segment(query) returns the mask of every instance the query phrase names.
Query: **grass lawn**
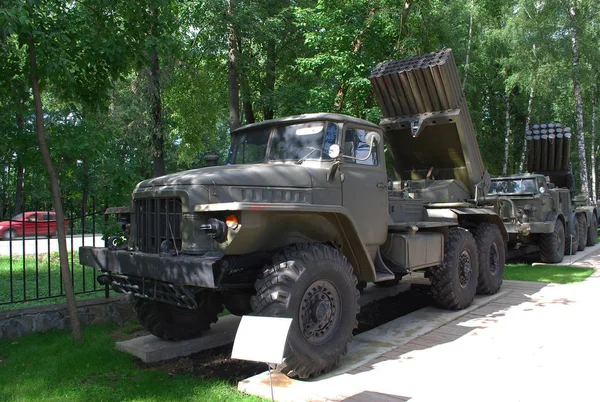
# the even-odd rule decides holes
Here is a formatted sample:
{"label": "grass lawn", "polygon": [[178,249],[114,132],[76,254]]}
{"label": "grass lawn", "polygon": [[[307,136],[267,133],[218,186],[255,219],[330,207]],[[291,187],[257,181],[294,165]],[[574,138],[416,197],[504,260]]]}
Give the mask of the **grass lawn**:
{"label": "grass lawn", "polygon": [[109,324],[87,327],[83,329],[83,344],[73,344],[70,331],[57,331],[44,334],[35,334],[14,340],[0,340],[0,401],[7,401],[171,401],[258,401],[262,399],[238,392],[235,387],[224,382],[205,379],[183,374],[173,374],[162,371],[138,368],[133,357],[115,350],[111,333],[117,326]]}
{"label": "grass lawn", "polygon": [[[65,302],[64,297],[39,301],[26,302],[27,300],[57,296],[62,293],[62,282],[59,264],[59,253],[52,253],[37,256],[33,255],[21,256],[13,256],[12,261],[9,256],[0,256],[0,311],[8,309],[27,307],[44,304]],[[74,263],[72,276],[75,292],[92,291],[96,289],[101,291],[92,294],[78,295],[78,299],[102,297],[104,288],[95,281],[96,274],[93,268],[81,266],[78,262],[78,253],[74,251],[72,259]],[[2,303],[15,302],[24,302],[24,303],[2,305]],[[71,253],[68,258],[71,260]]]}
{"label": "grass lawn", "polygon": [[526,264],[506,264],[505,268],[504,279],[511,280],[530,281],[537,282],[567,284],[581,282],[596,271],[590,268],[584,268],[568,266],[534,266]]}

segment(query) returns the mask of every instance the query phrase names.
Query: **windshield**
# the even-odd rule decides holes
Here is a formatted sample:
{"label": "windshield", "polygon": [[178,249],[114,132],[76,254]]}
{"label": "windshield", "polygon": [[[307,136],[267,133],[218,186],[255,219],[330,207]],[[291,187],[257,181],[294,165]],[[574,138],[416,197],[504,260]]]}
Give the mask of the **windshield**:
{"label": "windshield", "polygon": [[498,180],[492,181],[491,187],[488,194],[531,194],[535,193],[535,183],[534,179],[512,179],[510,180]]}
{"label": "windshield", "polygon": [[11,220],[23,220],[23,213],[19,213],[21,214],[18,214],[12,217]]}
{"label": "windshield", "polygon": [[330,160],[328,153],[331,145],[337,143],[337,125],[333,123],[327,123],[321,121],[270,127],[247,131],[233,135],[228,164],[247,164],[264,162],[268,154],[268,161],[295,161],[299,164],[305,160]]}

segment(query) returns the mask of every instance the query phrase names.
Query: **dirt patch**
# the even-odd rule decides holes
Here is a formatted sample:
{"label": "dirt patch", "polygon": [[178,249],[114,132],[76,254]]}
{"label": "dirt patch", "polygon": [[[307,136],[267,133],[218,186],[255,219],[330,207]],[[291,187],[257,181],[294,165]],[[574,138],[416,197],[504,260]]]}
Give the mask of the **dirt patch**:
{"label": "dirt patch", "polygon": [[[200,352],[192,355],[154,363],[144,363],[138,360],[138,364],[141,368],[165,371],[172,374],[179,373],[187,373],[202,378],[218,379],[234,384],[244,379],[265,371],[267,367],[265,363],[259,363],[230,359],[233,343],[224,346]],[[397,295],[377,300],[362,307],[358,317],[358,327],[354,330],[355,335],[369,330],[395,319],[432,304],[432,300],[429,285],[412,285],[410,290],[401,293]]]}

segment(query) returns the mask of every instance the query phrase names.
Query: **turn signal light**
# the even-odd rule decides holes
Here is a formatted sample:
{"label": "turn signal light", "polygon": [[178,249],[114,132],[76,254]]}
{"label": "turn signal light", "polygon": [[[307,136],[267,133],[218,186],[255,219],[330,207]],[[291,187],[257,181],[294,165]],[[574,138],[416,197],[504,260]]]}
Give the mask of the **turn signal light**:
{"label": "turn signal light", "polygon": [[239,222],[237,216],[232,214],[232,215],[227,216],[225,221],[227,226],[232,229],[236,229],[239,224]]}

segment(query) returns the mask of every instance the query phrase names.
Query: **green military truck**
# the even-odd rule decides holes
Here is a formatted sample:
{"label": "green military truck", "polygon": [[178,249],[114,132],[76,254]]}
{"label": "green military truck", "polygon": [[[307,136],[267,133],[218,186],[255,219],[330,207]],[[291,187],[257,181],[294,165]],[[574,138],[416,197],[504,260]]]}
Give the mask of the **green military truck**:
{"label": "green military truck", "polygon": [[571,134],[569,128],[563,128],[562,123],[548,123],[533,126],[533,130],[527,132],[527,172],[539,172],[493,178],[491,187],[486,199],[487,203],[494,206],[495,210],[502,218],[509,236],[508,246],[510,250],[523,245],[534,245],[539,247],[539,258],[543,263],[557,263],[562,261],[565,254],[571,255],[597,243],[598,216],[596,209],[589,205],[585,197],[574,196],[573,185],[574,181],[569,169],[570,142]]}
{"label": "green military truck", "polygon": [[[501,288],[507,235],[501,220],[491,209],[477,207],[477,198],[485,196],[486,176],[450,49],[433,54],[379,65],[370,78],[385,117],[379,125],[346,115],[323,113],[285,117],[241,127],[232,133],[228,164],[166,175],[139,183],[132,194],[127,246],[111,242],[107,248],[80,247],[80,262],[100,270],[99,282],[131,295],[134,309],[145,329],[165,340],[180,340],[198,336],[214,322],[225,306],[231,313],[293,318],[280,371],[292,377],[308,378],[330,370],[345,352],[357,323],[359,282],[390,283],[413,271],[423,270],[432,282],[433,298],[438,306],[452,310],[468,307],[476,293],[493,294]],[[401,181],[388,180],[385,157],[385,143]]]}

